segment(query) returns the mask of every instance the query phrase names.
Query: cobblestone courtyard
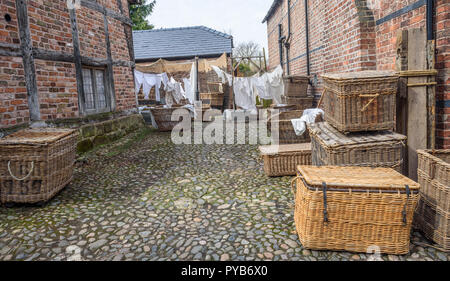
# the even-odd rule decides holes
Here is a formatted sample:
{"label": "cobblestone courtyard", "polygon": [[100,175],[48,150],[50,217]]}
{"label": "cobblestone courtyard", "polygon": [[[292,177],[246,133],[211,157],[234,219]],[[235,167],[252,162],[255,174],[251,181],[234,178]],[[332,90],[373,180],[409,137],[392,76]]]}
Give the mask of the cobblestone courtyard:
{"label": "cobblestone courtyard", "polygon": [[[371,255],[340,252],[309,251],[302,248],[295,231],[293,215],[293,203],[290,185],[291,177],[269,178],[265,177],[257,145],[172,145],[169,133],[159,133],[147,130],[133,134],[118,142],[97,149],[82,157],[77,163],[73,182],[44,207],[26,206],[0,207],[0,260],[235,260],[239,261],[268,260],[314,261],[319,260],[367,260]],[[414,245],[418,243],[427,243],[420,234],[413,232],[410,256],[381,255],[382,260],[449,260],[449,255],[433,248]]]}

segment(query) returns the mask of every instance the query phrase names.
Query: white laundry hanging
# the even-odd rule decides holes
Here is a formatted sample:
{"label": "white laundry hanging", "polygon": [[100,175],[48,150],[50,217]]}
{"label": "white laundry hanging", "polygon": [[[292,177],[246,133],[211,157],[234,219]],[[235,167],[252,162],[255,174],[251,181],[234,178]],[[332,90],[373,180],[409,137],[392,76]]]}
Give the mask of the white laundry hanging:
{"label": "white laundry hanging", "polygon": [[138,94],[144,82],[144,73],[143,73],[139,71],[135,70],[135,89],[136,95]]}
{"label": "white laundry hanging", "polygon": [[282,97],[284,94],[283,70],[281,66],[278,66],[274,71],[270,73],[266,73],[265,76],[264,81],[265,79],[266,90],[268,91],[268,95],[272,97],[276,104],[282,104]]}
{"label": "white laundry hanging", "polygon": [[237,77],[239,78],[235,78],[233,87],[235,96],[235,104],[245,110],[251,110],[256,109],[256,99],[254,95],[253,90],[251,83],[250,78]]}

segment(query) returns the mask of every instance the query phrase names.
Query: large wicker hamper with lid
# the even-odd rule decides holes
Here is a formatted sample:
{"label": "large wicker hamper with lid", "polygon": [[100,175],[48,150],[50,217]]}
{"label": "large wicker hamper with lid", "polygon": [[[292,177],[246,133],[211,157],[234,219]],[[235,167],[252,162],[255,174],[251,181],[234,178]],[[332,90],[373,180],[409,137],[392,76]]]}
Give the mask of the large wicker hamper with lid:
{"label": "large wicker hamper with lid", "polygon": [[326,166],[322,167],[306,166],[298,166],[295,209],[295,222],[298,235],[303,247],[310,249],[364,252],[378,248],[381,253],[398,254],[405,254],[409,252],[411,226],[414,212],[419,198],[419,184],[391,169],[383,168],[351,167],[340,167]]}
{"label": "large wicker hamper with lid", "polygon": [[36,203],[45,202],[49,200],[68,184],[72,180],[73,172],[73,167],[76,157],[76,145],[78,138],[78,131],[66,129],[54,129],[47,128],[43,129],[31,129],[23,130],[8,136],[0,140],[0,201],[3,203]]}
{"label": "large wicker hamper with lid", "polygon": [[264,170],[267,176],[275,177],[278,176],[296,176],[296,169],[298,165],[311,165],[311,143],[302,143],[300,144],[275,145],[261,146],[259,148],[260,152],[264,162]]}
{"label": "large wicker hamper with lid", "polygon": [[426,237],[436,242],[443,251],[450,251],[450,150],[418,150],[418,180],[421,186],[420,192],[421,196],[420,202],[415,217],[415,227],[420,229],[424,233]]}
{"label": "large wicker hamper with lid", "polygon": [[389,130],[393,130],[395,125],[396,103],[396,96],[399,77],[397,73],[388,71],[363,71],[358,72],[330,74],[326,74],[322,76],[324,82],[323,103],[326,121],[342,132],[346,133],[351,132],[368,131]]}
{"label": "large wicker hamper with lid", "polygon": [[400,134],[388,131],[382,131],[369,133],[365,132],[348,134],[348,135],[343,134],[326,122],[319,122],[321,123],[312,124],[308,127],[312,145],[312,164],[318,166],[328,165],[337,166],[354,166],[377,167],[392,168],[402,173],[404,149],[407,137]]}

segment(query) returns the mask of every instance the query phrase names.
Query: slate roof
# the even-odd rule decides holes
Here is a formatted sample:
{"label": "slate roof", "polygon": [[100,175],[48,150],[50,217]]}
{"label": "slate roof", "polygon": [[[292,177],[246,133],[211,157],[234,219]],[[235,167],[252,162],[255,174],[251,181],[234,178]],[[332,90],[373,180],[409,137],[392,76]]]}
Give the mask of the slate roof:
{"label": "slate roof", "polygon": [[150,61],[160,59],[176,59],[191,58],[196,56],[203,57],[210,57],[219,56],[225,53],[231,54],[233,46],[233,37],[227,34],[202,26],[189,27],[162,29],[157,29],[142,31],[133,31],[133,36],[135,56],[136,61]]}
{"label": "slate roof", "polygon": [[282,3],[282,0],[274,0],[274,1],[267,14],[263,20],[262,23],[265,23],[272,15],[278,6],[278,5]]}

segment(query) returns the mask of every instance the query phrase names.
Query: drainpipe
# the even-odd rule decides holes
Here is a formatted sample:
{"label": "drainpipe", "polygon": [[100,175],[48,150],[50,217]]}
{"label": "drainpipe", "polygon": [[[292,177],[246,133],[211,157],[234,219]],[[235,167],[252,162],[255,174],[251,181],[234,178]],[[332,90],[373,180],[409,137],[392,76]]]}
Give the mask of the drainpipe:
{"label": "drainpipe", "polygon": [[287,0],[288,10],[287,14],[288,18],[288,36],[286,40],[285,41],[286,57],[286,67],[288,77],[290,74],[290,63],[289,58],[291,31],[291,0]]}
{"label": "drainpipe", "polygon": [[434,8],[434,0],[427,0],[426,3],[426,16],[427,34],[427,40],[434,40],[434,30],[433,26]]}
{"label": "drainpipe", "polygon": [[304,1],[305,9],[305,24],[306,42],[306,51],[307,69],[307,76],[310,76],[310,59],[309,40],[309,27],[308,8],[308,0],[306,0]]}
{"label": "drainpipe", "polygon": [[280,65],[283,66],[283,42],[285,39],[284,35],[283,37],[282,34],[282,24],[280,24],[278,25],[279,33],[279,41],[278,39],[279,45],[279,53],[280,61]]}

